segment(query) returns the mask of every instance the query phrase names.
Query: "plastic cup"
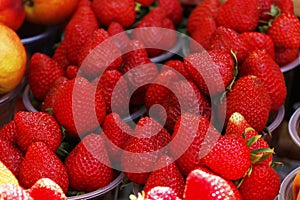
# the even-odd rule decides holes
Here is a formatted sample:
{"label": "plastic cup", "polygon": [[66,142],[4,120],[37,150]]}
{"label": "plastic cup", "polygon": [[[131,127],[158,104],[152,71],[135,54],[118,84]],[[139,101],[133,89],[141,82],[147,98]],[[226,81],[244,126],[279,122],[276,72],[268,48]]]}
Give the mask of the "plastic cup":
{"label": "plastic cup", "polygon": [[299,128],[300,112],[300,106],[293,114],[290,119],[288,125],[289,135],[290,133],[291,138],[295,144],[299,147],[300,147],[300,139],[299,134],[300,130]]}
{"label": "plastic cup", "polygon": [[68,197],[68,200],[109,200],[117,200],[118,198],[119,188],[121,184],[124,177],[124,173],[120,173],[120,175],[108,185],[104,187],[99,189],[92,192],[87,193],[75,196],[72,196]]}
{"label": "plastic cup", "polygon": [[294,179],[296,175],[300,169],[300,167],[298,167],[288,174],[282,182],[280,187],[279,194],[276,199],[279,200],[292,200],[292,188]]}
{"label": "plastic cup", "polygon": [[274,132],[279,126],[282,122],[284,118],[285,114],[285,108],[283,104],[279,109],[278,111],[270,113],[270,119],[271,123],[267,126],[270,132]]}

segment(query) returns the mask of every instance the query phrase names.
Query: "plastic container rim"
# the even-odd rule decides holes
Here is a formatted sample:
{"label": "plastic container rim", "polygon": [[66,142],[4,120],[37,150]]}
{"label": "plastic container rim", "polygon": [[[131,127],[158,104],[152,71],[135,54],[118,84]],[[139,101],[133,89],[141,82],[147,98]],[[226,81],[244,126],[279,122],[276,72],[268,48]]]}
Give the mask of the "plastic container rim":
{"label": "plastic container rim", "polygon": [[300,147],[300,138],[298,134],[297,128],[298,128],[297,126],[300,115],[300,107],[296,109],[296,110],[291,117],[289,121],[288,126],[289,133],[294,143],[299,147]]}

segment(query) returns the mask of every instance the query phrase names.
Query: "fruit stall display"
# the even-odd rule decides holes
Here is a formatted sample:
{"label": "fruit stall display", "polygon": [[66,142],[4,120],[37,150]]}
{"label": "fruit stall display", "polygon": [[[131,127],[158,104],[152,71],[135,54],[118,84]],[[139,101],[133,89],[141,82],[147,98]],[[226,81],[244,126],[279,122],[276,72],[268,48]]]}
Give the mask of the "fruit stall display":
{"label": "fruit stall display", "polygon": [[[292,88],[286,74],[299,66],[300,22],[295,12],[295,3],[291,0],[228,0],[224,1],[214,0],[189,1],[171,0],[53,0],[49,1],[41,0],[4,0],[0,7],[0,113],[9,107],[4,101],[14,99],[9,115],[0,116],[0,199],[70,199],[192,200],[237,199],[250,200],[299,199],[300,173],[298,168],[284,178],[278,172],[285,163],[278,162],[276,136],[272,135],[284,119],[287,101]],[[299,110],[289,120],[289,131],[295,144],[299,144],[298,122]]]}

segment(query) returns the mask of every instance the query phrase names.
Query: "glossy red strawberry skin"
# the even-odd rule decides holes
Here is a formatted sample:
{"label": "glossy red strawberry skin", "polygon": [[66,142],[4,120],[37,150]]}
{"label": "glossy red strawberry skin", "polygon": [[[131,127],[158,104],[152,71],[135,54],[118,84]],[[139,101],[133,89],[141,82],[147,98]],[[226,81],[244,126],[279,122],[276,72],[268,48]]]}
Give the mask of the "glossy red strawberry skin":
{"label": "glossy red strawberry skin", "polygon": [[25,188],[29,188],[36,183],[39,179],[44,178],[50,178],[59,185],[62,189],[65,194],[68,189],[69,183],[68,176],[64,165],[54,152],[50,150],[46,144],[42,142],[35,142],[29,147],[27,151],[24,159],[21,165],[19,177],[19,181],[21,185]]}
{"label": "glossy red strawberry skin", "polygon": [[54,50],[54,53],[52,59],[56,61],[63,69],[66,69],[67,66],[70,65],[70,62],[67,57],[67,45],[66,40],[62,40],[58,47]]}
{"label": "glossy red strawberry skin", "polygon": [[114,0],[96,0],[92,2],[92,7],[101,25],[105,26],[109,26],[111,22],[115,21],[119,23],[125,28],[126,28],[133,24],[136,18],[136,16],[134,0],[126,0],[122,1]]}
{"label": "glossy red strawberry skin", "polygon": [[[175,60],[171,59],[164,63],[164,65],[161,70],[162,73],[165,70],[169,70],[170,68],[174,70],[177,76],[179,76],[179,79],[183,79],[184,78],[188,80],[190,79],[190,78],[183,64],[183,61],[179,60]],[[182,76],[184,77],[181,77]]]}
{"label": "glossy red strawberry skin", "polygon": [[83,139],[71,152],[68,156],[65,161],[65,165],[68,173],[70,182],[70,186],[76,190],[90,192],[107,185],[112,181],[113,177],[113,171],[111,167],[103,136],[92,133],[83,138]]}
{"label": "glossy red strawberry skin", "polygon": [[287,13],[294,14],[294,2],[291,0],[274,0],[274,5],[278,7],[280,9],[281,13]]}
{"label": "glossy red strawberry skin", "polygon": [[277,64],[281,67],[282,67],[292,62],[297,59],[298,59],[299,55],[299,48],[275,48],[275,60]]}
{"label": "glossy red strawberry skin", "polygon": [[33,199],[30,195],[28,191],[25,190],[20,186],[13,184],[5,184],[0,186],[1,199],[7,200],[12,199],[32,200],[34,200]]}
{"label": "glossy red strawberry skin", "polygon": [[272,5],[274,1],[272,0],[259,0],[258,5],[259,16],[259,20],[268,21],[272,18],[272,16],[266,13],[269,13],[271,8],[271,4]]}
{"label": "glossy red strawberry skin", "polygon": [[180,1],[178,0],[158,0],[158,6],[164,9],[166,13],[166,16],[172,20],[174,24],[175,25],[179,25],[181,21],[183,18],[183,8]]}
{"label": "glossy red strawberry skin", "polygon": [[173,190],[169,187],[158,186],[153,188],[148,192],[146,194],[146,200],[155,200],[159,199],[170,200],[180,200],[180,199]]}
{"label": "glossy red strawberry skin", "polygon": [[68,65],[65,71],[66,75],[66,76],[68,79],[72,79],[76,78],[77,74],[79,69],[78,66],[73,65],[69,65],[69,67]]}
{"label": "glossy red strawberry skin", "polygon": [[35,97],[40,100],[44,100],[50,88],[57,78],[58,78],[64,75],[64,71],[60,65],[55,61],[51,58],[45,54],[40,53],[36,53],[31,57],[30,61],[28,75],[28,82],[30,86],[32,92]]}
{"label": "glossy red strawberry skin", "polygon": [[110,23],[107,29],[107,31],[109,35],[114,43],[120,50],[121,52],[125,52],[127,46],[130,41],[130,39],[122,25],[119,23],[114,21]]}
{"label": "glossy red strawberry skin", "polygon": [[8,141],[15,145],[16,145],[17,141],[17,135],[16,128],[14,120],[11,120],[11,121],[3,126],[0,130],[0,139]]}

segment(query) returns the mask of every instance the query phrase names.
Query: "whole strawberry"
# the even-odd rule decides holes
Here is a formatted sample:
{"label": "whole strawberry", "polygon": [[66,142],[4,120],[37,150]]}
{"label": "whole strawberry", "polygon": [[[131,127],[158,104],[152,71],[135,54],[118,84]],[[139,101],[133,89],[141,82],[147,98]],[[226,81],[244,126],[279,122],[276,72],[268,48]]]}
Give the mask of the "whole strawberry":
{"label": "whole strawberry", "polygon": [[11,121],[3,126],[0,130],[0,139],[8,141],[15,145],[16,145],[17,141],[17,135],[16,128],[14,120],[11,120]]}
{"label": "whole strawberry", "polygon": [[92,2],[92,7],[101,25],[105,26],[109,26],[111,22],[115,21],[119,23],[125,28],[129,27],[131,25],[135,22],[136,17],[135,6],[134,0],[126,0],[122,1],[114,0],[96,0]]}
{"label": "whole strawberry", "polygon": [[83,140],[72,150],[68,156],[65,161],[65,165],[69,176],[70,186],[74,189],[79,191],[83,191],[90,192],[107,185],[112,181],[113,177],[113,171],[111,167],[103,136],[92,133],[83,138]]}
{"label": "whole strawberry", "polygon": [[244,1],[234,0],[229,0],[222,4],[218,10],[216,17],[216,21],[218,26],[222,26],[233,29],[234,30],[240,33],[248,31],[254,31],[256,28],[258,24],[259,18],[259,13],[258,6],[259,0],[248,0]]}
{"label": "whole strawberry", "polygon": [[61,66],[55,61],[45,54],[40,53],[36,53],[31,57],[30,61],[28,75],[28,82],[30,86],[32,93],[36,98],[40,100],[44,100],[48,92],[55,81],[58,78],[64,75],[64,72]]}
{"label": "whole strawberry", "polygon": [[232,135],[239,136],[243,137],[246,129],[251,127],[246,120],[243,115],[238,112],[234,112],[230,117],[227,123],[225,133],[227,135]]}
{"label": "whole strawberry", "polygon": [[166,16],[172,20],[174,24],[175,25],[179,25],[182,20],[183,16],[183,8],[180,1],[178,0],[158,0],[158,6],[162,8],[163,8],[166,13]]}
{"label": "whole strawberry", "polygon": [[21,186],[14,184],[3,184],[5,185],[0,185],[0,199],[5,200],[34,200],[30,195],[28,192],[29,191],[24,190]]}
{"label": "whole strawberry", "polygon": [[24,159],[21,166],[19,177],[20,184],[25,188],[29,188],[35,184],[39,179],[44,178],[50,178],[59,185],[62,189],[65,194],[68,189],[69,183],[68,176],[64,165],[61,161],[52,150],[50,150],[46,144],[42,142],[35,142],[29,147],[27,151]]}
{"label": "whole strawberry", "polygon": [[239,190],[243,198],[243,200],[251,200],[255,199],[260,200],[272,200],[278,195],[280,186],[280,178],[278,173],[270,166],[269,165],[265,165],[257,164],[258,165],[253,165],[252,168],[251,174],[245,177],[240,187],[239,186]]}
{"label": "whole strawberry", "polygon": [[60,144],[62,140],[62,133],[59,125],[55,118],[51,115],[47,113],[41,112],[27,112],[21,111],[15,114],[14,119],[16,125],[17,133],[17,143],[20,148],[25,152],[26,152],[29,146],[35,142],[43,142],[54,152],[56,151]]}

